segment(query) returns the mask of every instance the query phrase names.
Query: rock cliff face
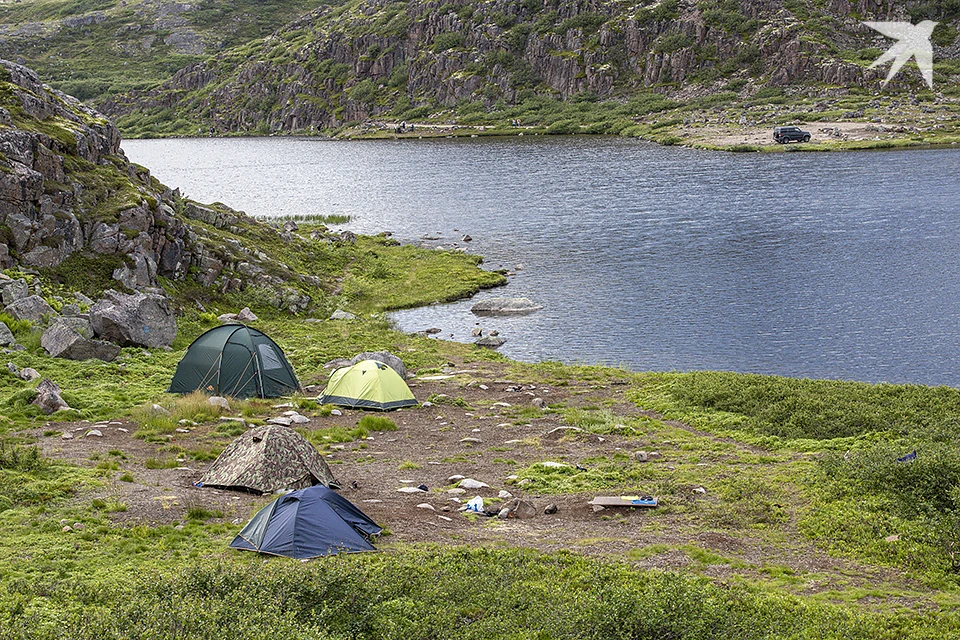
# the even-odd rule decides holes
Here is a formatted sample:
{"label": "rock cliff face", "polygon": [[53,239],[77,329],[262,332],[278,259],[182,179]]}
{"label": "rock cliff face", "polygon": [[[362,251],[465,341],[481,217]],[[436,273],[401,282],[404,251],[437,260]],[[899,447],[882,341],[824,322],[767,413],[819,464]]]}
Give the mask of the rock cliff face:
{"label": "rock cliff face", "polygon": [[[147,169],[130,163],[121,151],[118,130],[106,118],[73,98],[50,88],[27,68],[0,59],[0,268],[63,269],[83,258],[113,267],[112,280],[102,283],[104,289],[117,282],[130,290],[156,290],[160,277],[175,281],[191,280],[204,287],[224,292],[259,286],[278,307],[302,312],[312,301],[307,291],[320,285],[237,239],[243,233],[280,235],[279,231],[220,205],[208,207],[184,199],[152,178]],[[300,291],[289,283],[306,282]]]}
{"label": "rock cliff face", "polygon": [[[859,50],[888,46],[887,41],[861,24],[861,20],[911,19],[910,11],[931,3],[878,0],[662,0],[654,2],[527,0],[521,2],[498,0],[482,3],[454,0],[442,4],[428,1],[354,0],[340,6],[319,8],[259,42],[183,69],[160,88],[109,101],[101,107],[110,115],[165,119],[185,115],[213,131],[293,132],[332,127],[387,113],[421,118],[436,109],[474,102],[479,108],[517,103],[536,95],[566,100],[584,95],[613,99],[652,89],[666,94],[699,85],[703,92],[722,91],[731,80],[750,78],[758,85],[829,85],[850,88],[881,78],[886,69],[866,70],[869,61],[855,55]],[[943,45],[936,55],[956,55],[955,47]]]}

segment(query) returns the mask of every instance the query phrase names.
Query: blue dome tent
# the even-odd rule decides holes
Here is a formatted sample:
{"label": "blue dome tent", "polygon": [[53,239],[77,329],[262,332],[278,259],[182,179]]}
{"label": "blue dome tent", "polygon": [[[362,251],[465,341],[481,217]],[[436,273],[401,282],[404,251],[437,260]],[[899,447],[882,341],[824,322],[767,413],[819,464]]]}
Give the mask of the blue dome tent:
{"label": "blue dome tent", "polygon": [[383,530],[350,502],[327,487],[316,485],[281,496],[259,511],[241,531],[229,546],[233,548],[301,559],[344,553],[376,550],[368,540]]}

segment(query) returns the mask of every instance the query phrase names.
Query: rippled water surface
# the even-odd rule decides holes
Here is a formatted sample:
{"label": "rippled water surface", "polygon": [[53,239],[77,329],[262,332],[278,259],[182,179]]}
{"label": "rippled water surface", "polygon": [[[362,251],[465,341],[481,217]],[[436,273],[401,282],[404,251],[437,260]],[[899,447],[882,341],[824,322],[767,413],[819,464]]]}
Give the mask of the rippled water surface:
{"label": "rippled water surface", "polygon": [[[728,370],[805,377],[960,385],[960,149],[848,153],[725,154],[656,146],[636,141],[599,138],[518,138],[365,142],[259,139],[125,141],[123,147],[132,161],[148,166],[161,181],[200,201],[221,201],[254,215],[343,214],[353,217],[348,227],[364,234],[390,230],[399,238],[450,247],[457,243],[485,256],[487,268],[523,266],[506,287],[476,296],[527,296],[546,307],[533,315],[508,319],[476,318],[468,311],[472,301],[399,312],[394,317],[404,331],[440,326],[444,336],[467,340],[476,322],[508,338],[503,353],[524,360],[548,359],[621,365],[638,370]],[[468,245],[459,241],[464,233],[474,238]]]}

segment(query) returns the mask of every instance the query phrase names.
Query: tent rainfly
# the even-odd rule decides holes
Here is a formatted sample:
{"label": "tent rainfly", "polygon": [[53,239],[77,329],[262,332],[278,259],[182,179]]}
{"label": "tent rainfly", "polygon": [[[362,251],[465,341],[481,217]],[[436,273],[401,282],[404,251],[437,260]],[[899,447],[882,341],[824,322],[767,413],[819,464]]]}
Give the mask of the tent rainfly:
{"label": "tent rainfly", "polygon": [[172,393],[189,393],[197,390],[214,395],[232,396],[236,398],[257,397],[263,398],[283,396],[300,390],[300,385],[291,367],[279,346],[262,332],[241,324],[227,324],[208,330],[192,343],[178,365],[168,390]]}
{"label": "tent rainfly", "polygon": [[397,372],[386,364],[373,360],[363,360],[351,366],[337,369],[333,372],[321,398],[321,402],[349,407],[380,410],[385,411],[407,406],[414,406],[418,404],[409,388]]}
{"label": "tent rainfly", "polygon": [[229,546],[233,548],[301,559],[337,554],[376,550],[369,541],[370,536],[378,535],[382,529],[348,500],[329,489],[318,485],[281,496],[259,511],[240,532]]}
{"label": "tent rainfly", "polygon": [[262,494],[282,490],[296,490],[319,484],[336,487],[336,480],[320,454],[305,438],[292,429],[278,425],[267,425],[249,430],[239,436],[223,451],[201,479],[201,486],[244,490]]}

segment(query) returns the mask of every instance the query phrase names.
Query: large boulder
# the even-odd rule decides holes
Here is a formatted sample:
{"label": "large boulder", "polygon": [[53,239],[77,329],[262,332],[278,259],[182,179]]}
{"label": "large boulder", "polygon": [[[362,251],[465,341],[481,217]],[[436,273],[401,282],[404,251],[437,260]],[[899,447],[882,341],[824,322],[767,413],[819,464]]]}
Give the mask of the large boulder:
{"label": "large boulder", "polygon": [[0,299],[4,305],[8,305],[18,300],[25,298],[29,296],[29,290],[26,280],[22,279],[10,280],[0,282]]}
{"label": "large boulder", "polygon": [[499,297],[485,300],[475,303],[471,308],[471,312],[476,315],[487,316],[525,314],[534,312],[544,308],[527,298],[513,298]]}
{"label": "large boulder", "polygon": [[170,346],[177,335],[176,320],[167,300],[163,295],[145,293],[125,294],[110,290],[104,292],[104,298],[95,303],[89,310],[90,322],[97,337],[124,346],[142,346],[154,348]]}
{"label": "large boulder", "polygon": [[70,409],[69,405],[60,397],[61,390],[58,385],[48,378],[44,378],[38,385],[36,390],[38,394],[32,403],[40,407],[43,412],[48,415],[56,412],[62,410]]}
{"label": "large boulder", "polygon": [[12,345],[16,343],[15,337],[9,328],[4,322],[0,322],[0,347],[4,347]]}
{"label": "large boulder", "polygon": [[387,351],[378,351],[376,352],[363,352],[353,357],[349,362],[349,366],[364,360],[374,360],[387,365],[399,374],[401,378],[406,379],[407,373],[405,366],[400,358]]}
{"label": "large boulder", "polygon": [[15,301],[3,308],[3,311],[18,320],[27,320],[34,323],[39,323],[43,322],[45,316],[56,316],[56,312],[41,296],[33,295]]}
{"label": "large boulder", "polygon": [[51,356],[74,360],[85,360],[94,358],[109,362],[114,360],[120,352],[120,347],[110,342],[93,339],[93,330],[88,320],[70,317],[60,319],[44,332],[41,338],[41,345]]}

